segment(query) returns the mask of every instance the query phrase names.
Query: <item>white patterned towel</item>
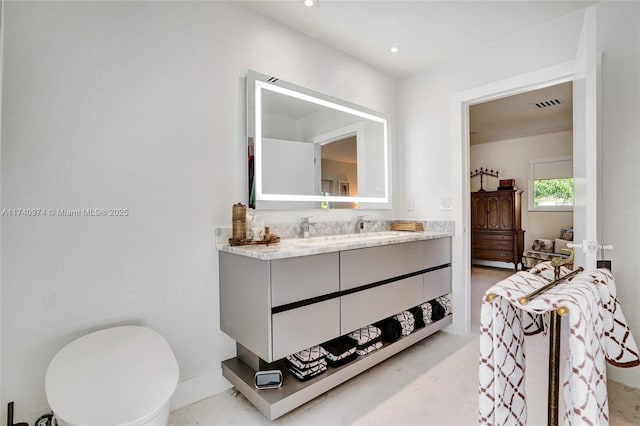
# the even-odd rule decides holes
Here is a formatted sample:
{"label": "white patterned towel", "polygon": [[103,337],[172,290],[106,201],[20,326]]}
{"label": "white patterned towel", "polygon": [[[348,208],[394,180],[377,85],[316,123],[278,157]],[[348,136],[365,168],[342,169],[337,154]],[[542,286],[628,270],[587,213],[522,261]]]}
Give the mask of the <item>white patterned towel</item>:
{"label": "white patterned towel", "polygon": [[[619,301],[616,296],[616,286],[614,277],[610,270],[598,269],[585,274],[581,279],[586,279],[597,285],[603,307],[605,355],[608,363],[615,366],[626,368],[640,365],[640,352],[628,326]],[[540,275],[551,281],[554,277],[553,267],[550,262],[543,262],[532,268],[530,272],[536,275]],[[565,275],[571,271],[563,267],[560,275]]]}
{"label": "white patterned towel", "polygon": [[[481,313],[480,365],[479,372],[479,423],[487,425],[526,425],[527,413],[524,387],[524,371],[525,367],[523,313],[541,314],[552,311],[562,306],[568,308],[569,332],[569,354],[566,361],[563,388],[565,408],[564,419],[567,424],[608,424],[605,354],[606,301],[601,298],[602,289],[594,284],[596,279],[604,279],[601,271],[583,273],[548,290],[522,307],[517,300],[549,282],[540,274],[519,272],[493,286],[486,292],[497,295],[492,301],[483,303]],[[633,339],[628,333],[623,341],[617,338],[611,342],[624,342],[616,353],[623,365],[629,366],[638,360]],[[607,348],[607,354],[614,353],[613,348]],[[623,318],[620,312],[616,319]]]}
{"label": "white patterned towel", "polygon": [[369,342],[380,337],[381,335],[381,331],[379,328],[372,325],[367,326],[359,329],[352,332],[347,335],[356,341],[359,346],[365,345]]}

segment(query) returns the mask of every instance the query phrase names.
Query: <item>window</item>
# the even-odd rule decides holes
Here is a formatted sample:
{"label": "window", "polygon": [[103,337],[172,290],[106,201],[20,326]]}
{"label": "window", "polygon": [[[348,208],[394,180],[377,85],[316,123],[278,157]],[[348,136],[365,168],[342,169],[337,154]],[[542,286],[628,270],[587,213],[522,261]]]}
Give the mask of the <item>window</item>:
{"label": "window", "polygon": [[530,161],[529,194],[529,211],[572,211],[574,199],[573,164],[572,157],[558,157],[554,158],[539,159]]}

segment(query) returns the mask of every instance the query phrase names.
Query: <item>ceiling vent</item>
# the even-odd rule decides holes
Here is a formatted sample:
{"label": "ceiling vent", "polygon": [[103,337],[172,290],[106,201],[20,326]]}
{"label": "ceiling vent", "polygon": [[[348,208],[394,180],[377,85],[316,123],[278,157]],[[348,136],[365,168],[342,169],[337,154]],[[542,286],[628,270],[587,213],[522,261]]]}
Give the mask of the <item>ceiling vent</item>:
{"label": "ceiling vent", "polygon": [[564,101],[560,99],[556,98],[548,100],[532,103],[531,105],[539,109],[542,109],[551,107],[559,105],[563,103],[564,103]]}

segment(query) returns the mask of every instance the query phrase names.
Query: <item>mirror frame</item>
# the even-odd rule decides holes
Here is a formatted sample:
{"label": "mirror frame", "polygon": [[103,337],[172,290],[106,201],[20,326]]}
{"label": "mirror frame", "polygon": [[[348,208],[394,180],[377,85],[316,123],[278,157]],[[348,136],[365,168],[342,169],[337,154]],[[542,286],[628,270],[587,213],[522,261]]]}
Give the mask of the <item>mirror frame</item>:
{"label": "mirror frame", "polygon": [[[247,74],[247,140],[250,152],[252,144],[254,159],[253,163],[254,171],[253,175],[255,195],[255,208],[293,208],[320,208],[321,202],[358,203],[356,208],[379,209],[391,209],[390,179],[391,169],[388,119],[387,115],[349,102],[299,86],[264,74],[249,70]],[[262,93],[265,89],[270,91],[350,114],[379,123],[383,124],[384,174],[384,195],[379,197],[339,196],[264,193],[262,189],[263,182],[262,171]],[[251,191],[251,177],[249,183],[249,206],[252,206]]]}

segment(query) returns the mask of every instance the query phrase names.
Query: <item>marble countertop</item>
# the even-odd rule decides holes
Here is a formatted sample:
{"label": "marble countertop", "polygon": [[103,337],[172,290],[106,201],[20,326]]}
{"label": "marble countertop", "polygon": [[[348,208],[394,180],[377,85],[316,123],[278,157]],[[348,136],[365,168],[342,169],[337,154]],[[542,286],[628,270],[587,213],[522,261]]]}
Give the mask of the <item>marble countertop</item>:
{"label": "marble countertop", "polygon": [[219,250],[226,252],[256,258],[262,260],[272,260],[303,256],[363,248],[440,238],[453,236],[453,233],[444,231],[405,232],[401,231],[383,231],[360,234],[352,234],[332,235],[307,238],[282,239],[279,243],[267,246],[263,245],[238,246],[222,245]]}

